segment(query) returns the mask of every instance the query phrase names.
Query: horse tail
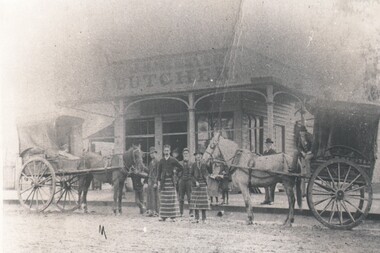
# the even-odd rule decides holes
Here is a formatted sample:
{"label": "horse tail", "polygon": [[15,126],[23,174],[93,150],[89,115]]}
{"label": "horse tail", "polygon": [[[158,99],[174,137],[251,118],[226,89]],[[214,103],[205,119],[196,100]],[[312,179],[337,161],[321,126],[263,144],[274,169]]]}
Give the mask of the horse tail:
{"label": "horse tail", "polygon": [[302,179],[300,177],[296,177],[295,179],[296,195],[297,204],[300,209],[302,208],[302,199],[303,199],[301,186],[302,182]]}

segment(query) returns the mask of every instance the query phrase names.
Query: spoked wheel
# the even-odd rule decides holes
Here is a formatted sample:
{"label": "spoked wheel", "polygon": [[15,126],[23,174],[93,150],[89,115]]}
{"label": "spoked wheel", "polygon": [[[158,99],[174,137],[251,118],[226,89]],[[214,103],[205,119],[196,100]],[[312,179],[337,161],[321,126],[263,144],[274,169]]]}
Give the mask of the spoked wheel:
{"label": "spoked wheel", "polygon": [[78,201],[79,176],[75,175],[59,175],[58,174],[56,183],[55,202],[56,206],[62,211],[73,211],[79,208]]}
{"label": "spoked wheel", "polygon": [[46,160],[38,157],[39,158],[33,158],[25,163],[22,167],[21,171],[18,178],[18,194],[20,203],[26,208],[31,211],[40,212],[44,210],[49,206],[53,199],[55,190],[55,173],[53,168],[51,164]]}
{"label": "spoked wheel", "polygon": [[326,226],[333,229],[351,229],[359,225],[366,217],[371,207],[372,201],[372,189],[370,179],[365,171],[357,165],[345,159],[337,158],[329,161],[319,166],[310,179],[308,186],[308,196],[307,200],[309,206],[317,220]]}

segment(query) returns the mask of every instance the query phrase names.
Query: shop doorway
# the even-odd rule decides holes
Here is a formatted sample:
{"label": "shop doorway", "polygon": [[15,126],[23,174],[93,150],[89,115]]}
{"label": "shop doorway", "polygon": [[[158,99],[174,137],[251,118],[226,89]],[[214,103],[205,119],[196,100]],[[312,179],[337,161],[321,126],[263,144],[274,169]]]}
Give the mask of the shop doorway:
{"label": "shop doorway", "polygon": [[163,144],[169,144],[171,147],[172,152],[173,150],[178,149],[179,155],[178,160],[183,160],[183,158],[182,153],[184,148],[187,147],[187,121],[165,121],[167,122],[163,122]]}
{"label": "shop doorway", "polygon": [[179,157],[177,158],[179,161],[183,160],[183,158],[182,153],[184,148],[187,147],[187,134],[180,134],[178,135],[164,135],[163,138],[163,142],[164,144],[168,144],[171,146],[171,150],[178,149],[179,155]]}

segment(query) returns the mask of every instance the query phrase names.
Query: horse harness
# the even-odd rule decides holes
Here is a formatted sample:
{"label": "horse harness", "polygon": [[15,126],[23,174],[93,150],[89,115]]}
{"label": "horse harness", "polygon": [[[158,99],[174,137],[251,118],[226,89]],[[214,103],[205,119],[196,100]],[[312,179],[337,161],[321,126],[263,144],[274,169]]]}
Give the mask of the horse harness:
{"label": "horse harness", "polygon": [[133,162],[128,168],[128,166],[125,160],[124,161],[124,156],[123,154],[123,158],[124,166],[119,170],[125,175],[131,174],[130,173],[130,172],[135,170],[136,161],[135,156],[135,152],[138,152],[138,148],[134,148],[132,151],[132,158]]}

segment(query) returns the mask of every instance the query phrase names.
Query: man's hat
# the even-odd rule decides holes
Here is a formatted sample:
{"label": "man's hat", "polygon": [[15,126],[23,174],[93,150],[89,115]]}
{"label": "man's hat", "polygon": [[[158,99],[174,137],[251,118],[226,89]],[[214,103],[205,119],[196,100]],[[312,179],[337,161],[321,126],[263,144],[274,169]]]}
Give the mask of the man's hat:
{"label": "man's hat", "polygon": [[266,143],[275,143],[270,139],[272,138],[267,138],[265,142]]}
{"label": "man's hat", "polygon": [[197,150],[194,154],[195,157],[198,153],[199,154],[204,155],[202,154],[204,153],[199,150]]}
{"label": "man's hat", "polygon": [[189,149],[188,148],[184,148],[183,150],[183,154],[185,152],[189,152]]}
{"label": "man's hat", "polygon": [[151,146],[153,147],[150,147],[149,152],[152,153],[157,153],[157,149],[156,151],[155,147]]}
{"label": "man's hat", "polygon": [[299,129],[300,132],[307,132],[307,131],[306,127],[302,125]]}

